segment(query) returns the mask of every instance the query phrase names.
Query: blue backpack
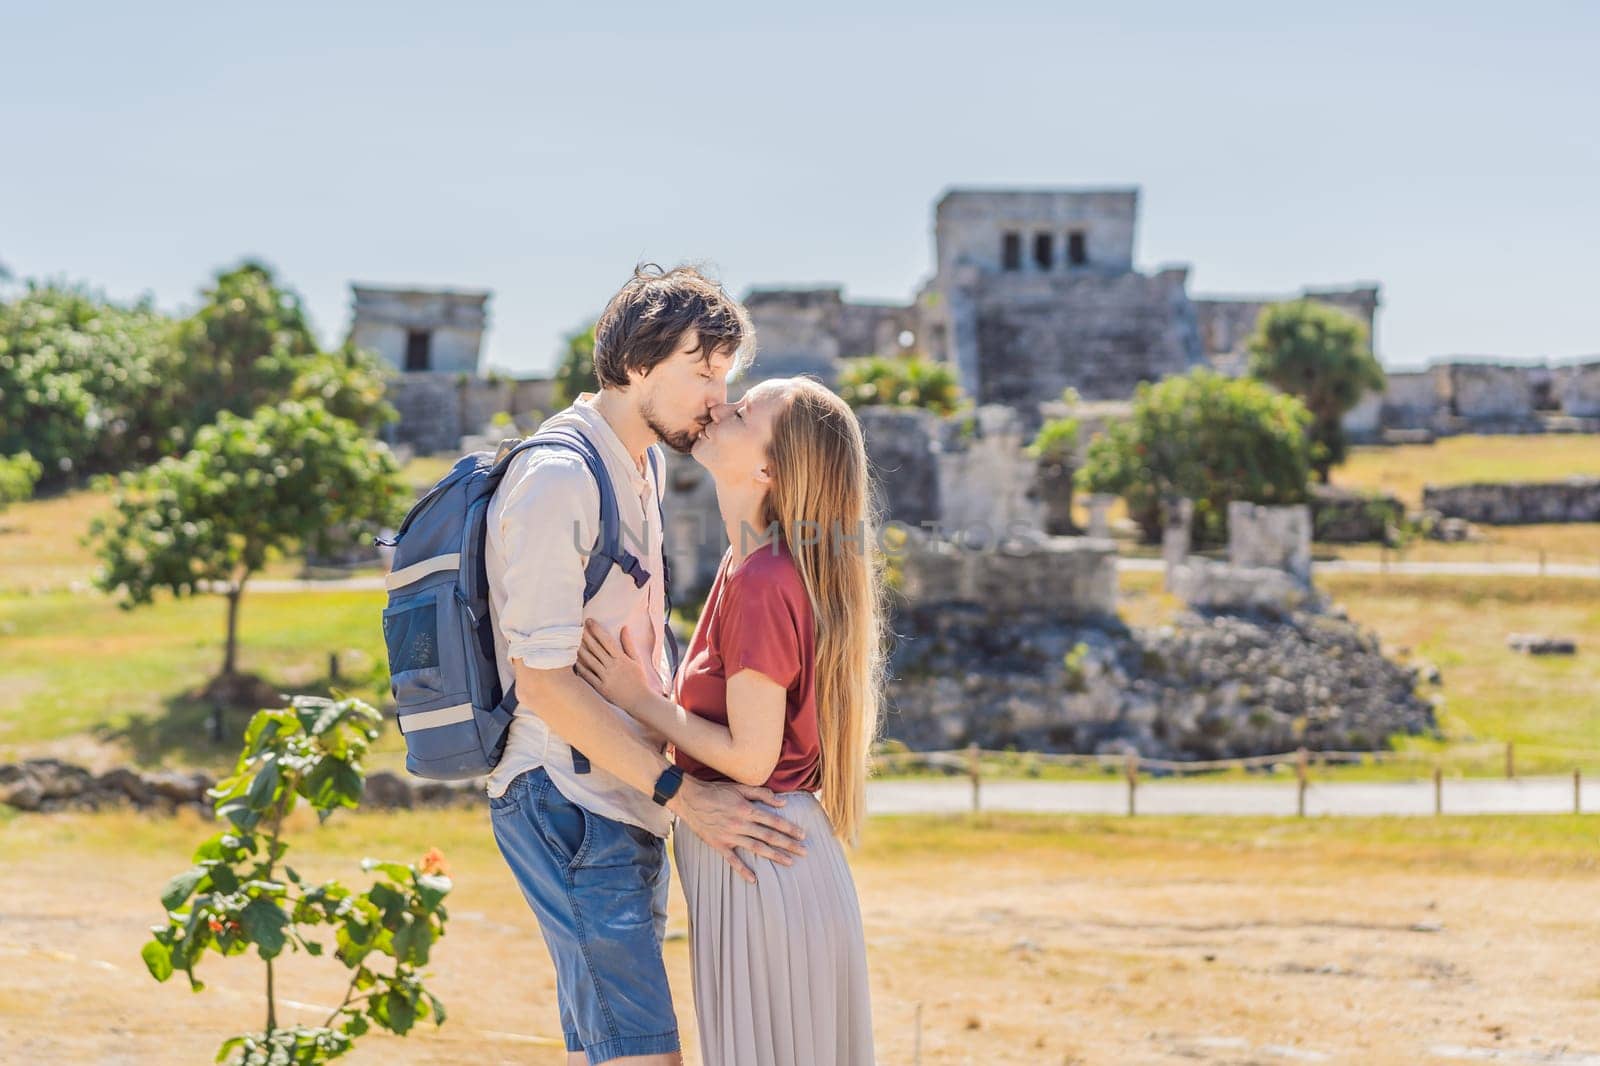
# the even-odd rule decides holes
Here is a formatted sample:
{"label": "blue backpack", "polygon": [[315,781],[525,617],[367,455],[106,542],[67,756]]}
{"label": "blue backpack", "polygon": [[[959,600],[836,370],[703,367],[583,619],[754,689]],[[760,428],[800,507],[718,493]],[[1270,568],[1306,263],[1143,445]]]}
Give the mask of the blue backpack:
{"label": "blue backpack", "polygon": [[[580,455],[596,481],[600,500],[599,535],[586,567],[585,604],[598,592],[613,566],[620,566],[641,588],[651,576],[622,544],[617,498],[602,458],[583,434],[567,426],[538,431],[531,438],[502,444],[498,454],[483,450],[466,455],[414,504],[392,538],[375,538],[375,543],[395,547],[382,619],[398,727],[406,743],[408,772],[434,781],[470,778],[488,773],[501,758],[517,702],[515,688],[502,692],[497,666],[485,560],[486,514],[493,495],[514,456],[532,447],[557,447]],[[674,671],[679,658],[676,640],[669,623],[665,629]],[[660,487],[661,467],[655,445],[647,453]],[[587,773],[589,761],[573,749],[574,770]],[[658,495],[658,514],[664,531],[664,511]],[[663,556],[664,590],[669,577]]]}

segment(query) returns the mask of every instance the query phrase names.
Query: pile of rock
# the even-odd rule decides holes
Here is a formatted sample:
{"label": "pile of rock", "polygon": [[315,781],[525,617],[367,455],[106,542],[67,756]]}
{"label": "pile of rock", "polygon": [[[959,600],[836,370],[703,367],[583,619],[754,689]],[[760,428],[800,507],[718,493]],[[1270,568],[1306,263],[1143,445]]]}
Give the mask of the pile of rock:
{"label": "pile of rock", "polygon": [[1438,676],[1387,659],[1375,636],[1335,614],[1294,612],[1286,616],[1183,613],[1173,626],[1150,630],[1132,629],[1112,619],[1000,616],[980,605],[944,605],[902,612],[896,619],[897,646],[892,662],[886,734],[915,748],[948,749],[975,742],[987,748],[1105,753],[1132,750],[1154,758],[1211,759],[1277,753],[1304,745],[1313,749],[1380,750],[1391,733],[1437,735],[1433,702],[1417,690]]}
{"label": "pile of rock", "polygon": [[[94,810],[121,806],[166,813],[188,806],[210,815],[213,805],[206,792],[216,783],[211,775],[194,771],[160,771],[142,772],[121,766],[100,774],[57,759],[41,758],[14,764],[0,764],[0,802],[25,811]],[[413,783],[397,774],[381,771],[367,775],[363,809],[409,809],[415,807],[473,806],[483,803],[483,781]]]}
{"label": "pile of rock", "polygon": [[1531,655],[1575,655],[1577,651],[1576,639],[1543,634],[1513,633],[1507,637],[1508,646],[1511,650]]}

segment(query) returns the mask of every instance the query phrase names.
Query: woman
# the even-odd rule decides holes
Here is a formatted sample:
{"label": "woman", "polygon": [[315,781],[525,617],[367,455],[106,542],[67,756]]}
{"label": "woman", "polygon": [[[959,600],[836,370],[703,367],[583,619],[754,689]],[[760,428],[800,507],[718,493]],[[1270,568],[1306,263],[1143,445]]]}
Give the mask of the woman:
{"label": "woman", "polygon": [[842,399],[811,378],[759,382],[739,402],[719,407],[691,453],[712,475],[730,541],[669,699],[652,691],[625,635],[621,645],[598,627],[587,626],[576,669],[604,697],[673,741],[677,765],[696,776],[765,786],[783,798],[782,816],[806,829],[807,853],[782,864],[740,852],[758,879],[749,885],[705,842],[680,825],[673,848],[690,915],[691,967],[702,1052],[707,1066],[855,1066],[873,1061],[868,981],[859,905],[840,841],[855,843],[863,818],[869,746],[877,730],[882,666],[881,593],[866,455],[858,422]]}

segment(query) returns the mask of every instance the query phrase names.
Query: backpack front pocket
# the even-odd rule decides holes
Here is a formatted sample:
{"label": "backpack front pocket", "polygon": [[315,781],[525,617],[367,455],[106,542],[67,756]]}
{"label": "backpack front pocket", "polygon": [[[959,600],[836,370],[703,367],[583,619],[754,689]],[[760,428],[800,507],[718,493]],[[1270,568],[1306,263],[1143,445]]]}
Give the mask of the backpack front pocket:
{"label": "backpack front pocket", "polygon": [[450,585],[443,584],[396,600],[383,611],[383,627],[389,662],[392,695],[400,706],[406,707],[447,695],[440,649],[442,613],[452,589]]}

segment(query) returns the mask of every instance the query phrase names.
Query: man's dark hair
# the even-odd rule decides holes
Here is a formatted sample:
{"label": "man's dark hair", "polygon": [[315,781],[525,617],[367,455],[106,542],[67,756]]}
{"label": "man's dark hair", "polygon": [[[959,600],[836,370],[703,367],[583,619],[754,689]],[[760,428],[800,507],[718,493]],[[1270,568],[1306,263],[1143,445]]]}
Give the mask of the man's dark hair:
{"label": "man's dark hair", "polygon": [[753,355],[754,330],[744,308],[697,268],[685,265],[665,271],[654,263],[637,266],[631,278],[610,301],[596,324],[593,363],[601,387],[627,388],[629,370],[648,371],[674,353],[688,331],[696,331],[700,358],[708,363],[716,352],[728,352],[734,361],[728,376],[734,377],[748,365]]}

